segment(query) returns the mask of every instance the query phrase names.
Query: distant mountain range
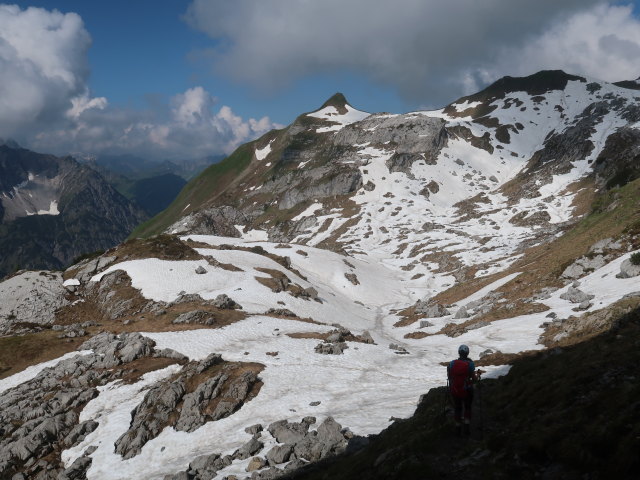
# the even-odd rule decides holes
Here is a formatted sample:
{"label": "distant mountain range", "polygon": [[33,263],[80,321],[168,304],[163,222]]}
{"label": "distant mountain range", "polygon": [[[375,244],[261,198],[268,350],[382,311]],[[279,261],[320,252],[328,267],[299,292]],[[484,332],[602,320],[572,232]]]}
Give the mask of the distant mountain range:
{"label": "distant mountain range", "polygon": [[101,175],[71,158],[40,154],[18,147],[5,145],[0,146],[0,252],[0,277],[17,269],[61,268],[70,264],[76,257],[89,252],[106,249],[122,241],[136,225],[148,216],[143,210],[117,192]]}
{"label": "distant mountain range", "polygon": [[149,216],[153,216],[165,209],[178,194],[188,181],[210,165],[222,160],[224,156],[211,156],[201,159],[165,161],[154,161],[131,155],[121,155],[119,156],[101,156],[80,161],[97,171],[123,195],[138,204]]}

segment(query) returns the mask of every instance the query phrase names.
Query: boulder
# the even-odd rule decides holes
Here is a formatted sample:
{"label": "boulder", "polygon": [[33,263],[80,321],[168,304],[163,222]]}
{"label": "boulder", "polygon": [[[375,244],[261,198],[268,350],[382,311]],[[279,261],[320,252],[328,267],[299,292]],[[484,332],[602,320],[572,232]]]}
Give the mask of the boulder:
{"label": "boulder", "polygon": [[216,323],[216,321],[213,314],[209,312],[200,310],[193,310],[195,311],[186,312],[179,315],[171,322],[174,324],[195,324],[212,325]]}
{"label": "boulder", "polygon": [[246,468],[246,472],[251,472],[262,469],[266,466],[266,461],[264,458],[260,457],[253,457]]}
{"label": "boulder", "polygon": [[429,318],[437,318],[445,316],[451,314],[443,305],[435,303],[436,304],[430,303],[427,301],[417,301],[415,309],[415,313],[420,315],[424,315]]}
{"label": "boulder", "polygon": [[625,259],[622,263],[620,267],[620,273],[617,274],[616,277],[622,279],[635,277],[640,275],[640,265],[634,265],[630,259]]}
{"label": "boulder", "polygon": [[334,343],[321,343],[317,345],[314,349],[316,353],[328,355],[338,355],[342,354],[344,350],[348,348],[347,344],[343,342],[338,342]]}
{"label": "boulder", "polygon": [[566,300],[570,301],[572,303],[577,303],[579,304],[585,301],[591,300],[596,296],[587,294],[580,290],[574,287],[569,287],[566,292],[560,295],[560,298]]}
{"label": "boulder", "polygon": [[240,447],[233,455],[233,459],[239,459],[243,460],[253,456],[257,453],[264,448],[264,444],[255,438],[251,438],[251,439]]}
{"label": "boulder", "polygon": [[275,445],[266,455],[266,459],[271,466],[284,463],[288,461],[290,457],[293,452],[293,445],[289,444]]}
{"label": "boulder", "polygon": [[237,303],[225,294],[219,294],[213,302],[214,306],[221,309],[242,309],[242,307]]}

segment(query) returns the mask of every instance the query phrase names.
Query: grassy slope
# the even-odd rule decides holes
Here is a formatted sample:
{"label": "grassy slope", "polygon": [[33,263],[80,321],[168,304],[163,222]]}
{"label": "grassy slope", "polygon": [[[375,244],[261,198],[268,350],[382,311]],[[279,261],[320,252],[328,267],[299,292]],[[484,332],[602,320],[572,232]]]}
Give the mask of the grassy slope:
{"label": "grassy slope", "polygon": [[223,193],[228,185],[236,179],[246,168],[250,163],[253,156],[253,142],[240,146],[234,153],[218,164],[212,165],[186,185],[174,201],[163,211],[151,219],[137,227],[131,234],[129,238],[146,237],[159,234],[180,218],[186,214]]}
{"label": "grassy slope", "polygon": [[633,478],[640,465],[640,384],[637,367],[640,360],[640,308],[621,318],[613,330],[588,341],[562,350],[556,349],[517,361],[507,376],[493,380],[483,380],[476,395],[474,421],[471,439],[456,438],[451,418],[443,414],[446,398],[444,388],[433,389],[424,398],[413,417],[396,422],[378,436],[372,437],[370,444],[356,453],[342,455],[300,472],[292,477],[298,480],[467,478],[537,478],[578,479]]}

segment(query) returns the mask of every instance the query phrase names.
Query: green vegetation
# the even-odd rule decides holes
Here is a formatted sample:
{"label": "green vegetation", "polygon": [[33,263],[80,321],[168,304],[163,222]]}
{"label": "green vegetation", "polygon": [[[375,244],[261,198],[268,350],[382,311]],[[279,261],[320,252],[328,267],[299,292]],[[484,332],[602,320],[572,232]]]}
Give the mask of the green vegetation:
{"label": "green vegetation", "polygon": [[198,208],[222,194],[231,183],[235,181],[250,163],[253,156],[254,141],[241,146],[222,162],[210,166],[185,186],[175,200],[163,211],[151,219],[137,227],[128,238],[140,237],[145,238],[162,232],[181,217],[189,212]]}
{"label": "green vegetation", "polygon": [[640,265],[640,252],[636,252],[630,256],[630,262],[634,265]]}

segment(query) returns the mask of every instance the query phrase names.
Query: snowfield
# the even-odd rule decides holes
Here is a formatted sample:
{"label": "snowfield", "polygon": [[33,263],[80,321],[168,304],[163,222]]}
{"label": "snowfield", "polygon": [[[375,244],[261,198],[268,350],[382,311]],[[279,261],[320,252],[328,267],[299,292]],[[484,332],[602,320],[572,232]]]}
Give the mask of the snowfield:
{"label": "snowfield", "polygon": [[[243,272],[231,272],[213,268],[204,261],[165,261],[150,259],[118,263],[91,280],[98,281],[105,274],[116,269],[124,269],[146,298],[171,302],[180,292],[197,293],[208,299],[224,292],[245,307],[250,317],[223,328],[161,333],[141,332],[156,341],[158,348],[172,348],[195,360],[203,359],[211,353],[221,353],[225,360],[256,362],[267,366],[260,376],[264,383],[259,395],[230,417],[207,424],[192,433],[179,432],[169,427],[144,447],[140,455],[125,461],[113,453],[113,442],[127,429],[131,411],[154,381],[165,378],[178,367],[148,374],[143,381],[133,385],[112,384],[102,389],[100,395],[84,409],[82,419],[101,418],[100,427],[77,446],[63,453],[68,466],[90,445],[99,445],[87,477],[96,479],[149,478],[161,478],[164,474],[185,469],[195,456],[212,452],[231,454],[251,437],[243,429],[255,423],[266,425],[281,419],[296,421],[307,415],[316,416],[319,423],[329,415],[359,435],[375,433],[386,427],[391,416],[404,417],[411,415],[420,396],[430,388],[446,383],[445,370],[439,363],[452,359],[460,343],[469,344],[473,358],[486,349],[510,353],[542,348],[538,341],[547,312],[497,321],[454,338],[443,335],[434,335],[421,339],[405,339],[404,334],[416,330],[416,324],[400,328],[392,326],[399,318],[390,310],[412,303],[426,294],[419,282],[406,280],[406,273],[363,258],[347,258],[353,267],[348,266],[341,255],[307,246],[284,249],[270,243],[199,235],[188,238],[211,244],[259,245],[271,253],[290,256],[292,266],[309,280],[302,279],[267,257],[246,251],[198,249],[200,253],[242,268]],[[585,292],[597,294],[592,309],[601,308],[638,289],[637,279],[615,279],[624,255],[582,279],[581,287]],[[375,345],[351,342],[343,355],[320,355],[313,351],[320,340],[288,337],[294,333],[330,332],[332,323],[338,323],[358,334],[367,329],[375,340]],[[284,292],[274,293],[254,279],[261,274],[254,267],[278,269],[303,286],[315,285],[322,303],[294,298]],[[322,325],[261,315],[267,308],[282,306],[278,300],[301,317],[310,317]],[[571,310],[576,305],[559,298],[565,289],[560,289],[544,302],[561,317],[577,314]],[[457,303],[461,306],[479,299],[517,277],[516,273],[498,280]],[[243,474],[248,461],[236,461],[217,475]],[[449,322],[462,322],[449,316],[429,320],[435,325],[423,331],[434,333]],[[506,374],[509,366],[487,367],[487,376]],[[361,283],[353,286],[343,275],[354,271]],[[406,349],[410,354],[402,355],[388,347],[392,342]],[[194,271],[200,264],[209,271],[199,276]],[[276,444],[265,431],[262,438]],[[602,278],[609,279],[606,288],[600,285]],[[294,251],[303,250],[306,256]]]}
{"label": "snowfield", "polygon": [[[355,144],[344,162],[359,170],[363,185],[352,195],[351,210],[336,207],[332,200],[313,199],[288,220],[311,225],[294,231],[292,243],[270,242],[267,230],[245,230],[243,225],[236,225],[240,238],[199,235],[183,236],[182,241],[197,241],[200,260],[171,261],[153,258],[119,261],[90,279],[94,284],[113,271],[124,270],[145,299],[170,303],[185,294],[197,294],[209,301],[224,293],[240,304],[248,317],[224,327],[172,332],[140,332],[156,342],[156,349],[171,348],[196,361],[218,352],[226,361],[264,364],[260,377],[264,384],[257,396],[232,415],[187,433],[168,427],[144,446],[140,454],[126,461],[114,452],[114,442],[128,429],[132,412],[151,386],[183,368],[175,365],[146,374],[135,384],[109,383],[82,411],[81,420],[95,419],[100,425],[79,444],[61,453],[67,467],[90,446],[96,446],[87,479],[158,479],[185,469],[196,456],[210,453],[231,454],[252,437],[243,430],[259,422],[265,427],[278,420],[300,421],[305,415],[317,417],[317,425],[329,416],[358,435],[374,434],[389,426],[390,418],[411,416],[422,393],[446,383],[446,370],[441,364],[456,357],[458,345],[469,344],[473,360],[488,350],[507,354],[544,348],[539,341],[552,312],[561,320],[606,308],[626,296],[640,291],[640,277],[622,279],[615,276],[631,252],[622,254],[578,280],[578,289],[594,296],[590,305],[578,313],[576,304],[560,298],[571,287],[571,283],[535,300],[550,310],[490,322],[453,338],[439,333],[447,324],[464,324],[468,318],[454,318],[460,308],[484,299],[522,274],[509,269],[523,256],[524,248],[555,238],[575,215],[579,181],[589,174],[609,135],[628,123],[615,108],[601,117],[587,132],[593,147],[586,157],[568,162],[562,174],[541,175],[527,195],[511,195],[508,188],[552,134],[571,128],[588,105],[611,95],[631,100],[638,93],[602,83],[597,90],[588,82],[569,81],[566,88],[535,96],[515,91],[490,103],[492,117],[508,128],[509,141],[498,141],[496,130],[469,116],[483,103],[466,101],[443,110],[395,115],[371,115],[346,105],[346,114],[331,105],[307,115],[327,122],[315,131],[329,138],[344,128],[376,131],[375,121],[399,117],[408,124],[427,117],[447,121],[447,144],[430,158],[425,153],[394,170],[388,165],[396,153],[393,141]],[[501,274],[496,280],[452,304],[447,315],[427,319],[430,325],[399,325],[402,310],[454,287],[463,268],[469,267],[471,279]],[[328,333],[340,325],[358,336],[368,331],[375,343],[348,342],[348,347],[341,355],[323,355],[313,351],[322,340],[307,337]],[[75,352],[33,367],[0,381],[0,393],[34,377],[38,372],[62,359],[88,352]],[[309,294],[294,296],[289,290],[275,291],[268,286],[274,272]],[[230,474],[245,478],[249,460],[237,460],[217,474],[218,480]],[[507,374],[509,365],[483,367],[489,377]],[[299,318],[277,318],[266,313],[271,309],[288,309]],[[271,154],[271,142],[253,153],[259,162]],[[266,451],[276,443],[266,430],[262,435]],[[0,291],[17,292],[17,280],[9,280]],[[334,240],[344,254],[319,247]],[[254,186],[243,191],[252,196],[262,188]],[[65,281],[64,286],[79,286],[79,279]],[[464,137],[467,131],[485,146]],[[261,252],[287,259],[281,263]],[[236,270],[223,269],[219,264],[232,264]],[[404,337],[419,331],[423,338]]]}

